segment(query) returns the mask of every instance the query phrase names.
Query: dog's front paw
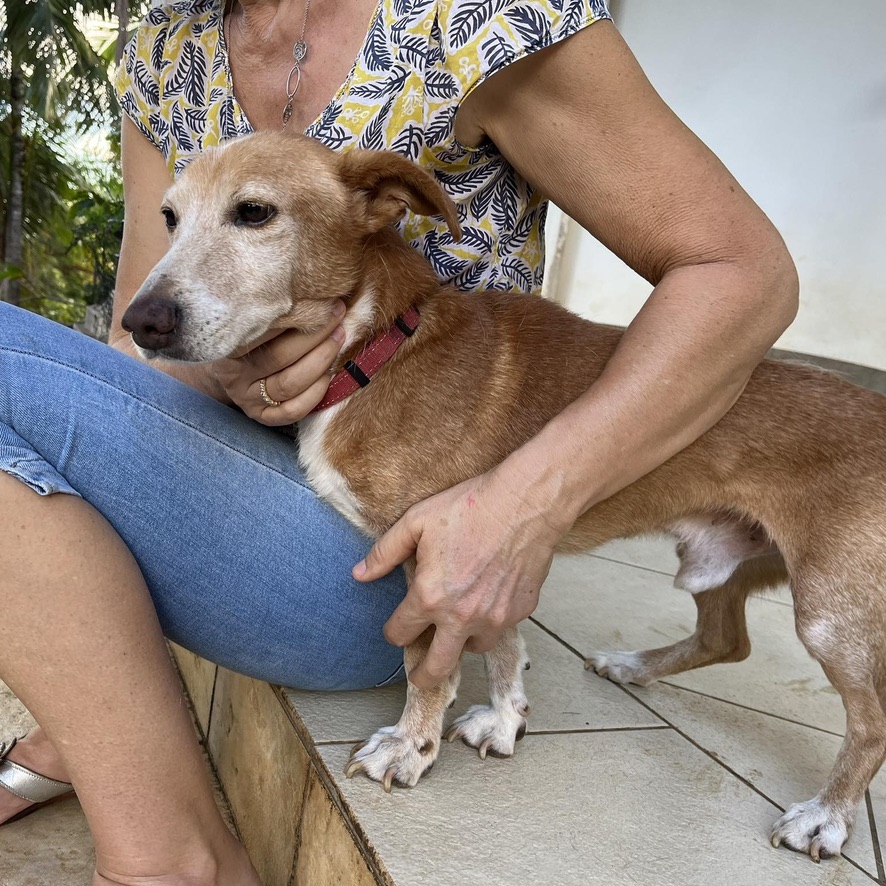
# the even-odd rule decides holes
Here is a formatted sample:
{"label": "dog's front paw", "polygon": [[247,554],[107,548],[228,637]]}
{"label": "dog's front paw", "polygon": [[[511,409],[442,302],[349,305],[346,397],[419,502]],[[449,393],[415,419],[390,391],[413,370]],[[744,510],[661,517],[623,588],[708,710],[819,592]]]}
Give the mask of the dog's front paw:
{"label": "dog's front paw", "polygon": [[371,779],[382,784],[385,791],[390,793],[393,785],[400,787],[413,787],[433,765],[439,753],[440,738],[428,739],[408,734],[398,726],[380,728],[368,741],[355,745],[345,772],[348,778],[361,771]]}
{"label": "dog's front paw", "polygon": [[642,663],[642,652],[593,652],[585,661],[585,670],[592,669],[599,675],[619,684],[631,683],[644,686],[656,679],[647,672]]}
{"label": "dog's front paw", "polygon": [[528,704],[524,701],[509,710],[501,710],[485,705],[472,705],[467,712],[455,720],[444,736],[450,743],[456,738],[461,738],[464,743],[471,747],[478,749],[481,759],[485,759],[488,754],[495,757],[508,757],[513,755],[516,742],[522,739],[526,732],[527,724],[525,717],[529,712]]}
{"label": "dog's front paw", "polygon": [[778,848],[782,843],[792,850],[808,854],[814,862],[819,863],[821,859],[839,856],[843,845],[849,836],[852,820],[815,798],[792,806],[774,823],[770,837],[773,847]]}

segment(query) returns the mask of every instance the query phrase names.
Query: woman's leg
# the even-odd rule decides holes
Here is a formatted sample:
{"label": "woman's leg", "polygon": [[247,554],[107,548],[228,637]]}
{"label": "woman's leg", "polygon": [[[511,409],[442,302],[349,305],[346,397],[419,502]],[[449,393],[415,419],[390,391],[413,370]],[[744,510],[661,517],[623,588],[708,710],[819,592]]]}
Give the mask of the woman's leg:
{"label": "woman's leg", "polygon": [[98,872],[114,882],[134,877],[169,877],[168,882],[221,883],[259,882],[219,816],[200,751],[145,584],[129,551],[103,518],[84,500],[66,495],[42,497],[7,475],[0,473],[0,595],[4,602],[0,625],[0,673],[45,729],[64,760],[66,776],[75,783],[95,840]]}
{"label": "woman's leg", "polygon": [[[396,676],[401,654],[384,643],[380,628],[405,590],[400,578],[368,588],[352,581],[349,570],[369,544],[308,491],[296,466],[293,442],[102,345],[0,304],[0,468],[39,492],[77,492],[95,508],[72,496],[39,497],[7,477],[0,488],[0,509],[19,529],[11,555],[18,558],[17,572],[0,574],[6,604],[0,630],[20,639],[0,652],[0,670],[46,728],[76,784],[101,847],[126,831],[129,851],[143,851],[141,828],[119,810],[124,805],[142,822],[145,803],[167,824],[187,815],[200,835],[209,826],[193,807],[205,793],[188,789],[190,805],[159,789],[169,756],[188,759],[176,724],[177,695],[145,592],[143,574],[167,635],[209,658],[253,676],[308,688],[343,688],[372,685]],[[103,832],[111,774],[134,772]],[[17,627],[9,603],[22,608],[21,623],[37,625],[43,642]],[[94,777],[86,774],[96,759],[105,760]],[[78,735],[74,707],[87,721]],[[66,661],[64,678],[56,680],[58,659]],[[172,828],[180,840],[190,832],[179,824]],[[89,611],[94,634],[81,624]],[[123,712],[140,705],[141,718]],[[101,756],[111,743],[119,753]],[[38,562],[27,565],[28,549]]]}

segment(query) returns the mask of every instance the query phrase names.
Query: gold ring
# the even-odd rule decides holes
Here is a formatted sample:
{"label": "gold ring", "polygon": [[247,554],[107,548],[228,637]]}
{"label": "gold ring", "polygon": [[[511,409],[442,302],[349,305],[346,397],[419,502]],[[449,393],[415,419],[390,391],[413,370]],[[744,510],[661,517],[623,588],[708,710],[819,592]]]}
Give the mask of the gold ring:
{"label": "gold ring", "polygon": [[275,400],[268,394],[266,386],[266,379],[262,378],[259,383],[260,387],[260,394],[265,404],[271,407],[279,407],[281,403]]}

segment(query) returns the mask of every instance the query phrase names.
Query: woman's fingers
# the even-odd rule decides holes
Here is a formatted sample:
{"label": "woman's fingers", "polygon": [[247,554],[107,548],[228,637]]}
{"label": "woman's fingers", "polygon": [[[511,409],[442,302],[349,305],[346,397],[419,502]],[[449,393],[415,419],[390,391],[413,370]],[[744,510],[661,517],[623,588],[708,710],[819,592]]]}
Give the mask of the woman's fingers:
{"label": "woman's fingers", "polygon": [[297,398],[323,377],[328,381],[328,371],[338,355],[345,338],[345,334],[341,327],[337,327],[330,336],[322,341],[295,362],[285,365],[274,373],[258,377],[253,385],[254,389],[249,392],[261,400],[260,387],[261,380],[265,380],[265,391],[270,398],[281,403]]}
{"label": "woman's fingers", "polygon": [[329,370],[338,355],[345,340],[345,333],[339,322],[345,310],[344,304],[339,301],[328,324],[316,333],[307,334],[293,330],[286,330],[250,346],[250,350],[242,355],[218,362],[215,366],[217,379],[233,402],[250,417],[268,426],[286,426],[303,418],[322,400],[330,380]]}
{"label": "woman's fingers", "polygon": [[280,427],[293,424],[308,415],[315,406],[322,401],[328,387],[331,378],[327,372],[324,375],[299,394],[292,398],[280,402],[280,406],[269,406],[260,400],[256,415],[248,414],[267,426]]}
{"label": "woman's fingers", "polygon": [[317,332],[305,333],[294,330],[286,330],[258,345],[253,344],[248,351],[236,359],[252,371],[254,379],[270,376],[297,362],[324,342],[333,334],[345,312],[345,304],[339,300],[328,323]]}

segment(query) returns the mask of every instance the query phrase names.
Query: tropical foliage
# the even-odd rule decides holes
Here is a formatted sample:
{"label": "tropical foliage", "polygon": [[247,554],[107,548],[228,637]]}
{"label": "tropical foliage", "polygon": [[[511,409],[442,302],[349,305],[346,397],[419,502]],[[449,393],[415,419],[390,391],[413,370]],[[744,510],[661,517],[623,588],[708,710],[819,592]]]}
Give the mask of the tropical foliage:
{"label": "tropical foliage", "polygon": [[128,21],[142,13],[143,2],[122,3],[111,0],[82,0],[75,4],[54,0],[15,0],[0,4],[0,202],[0,297],[67,323],[81,319],[85,306],[105,299],[110,294],[122,229],[122,192],[117,155],[118,111],[109,78]]}

